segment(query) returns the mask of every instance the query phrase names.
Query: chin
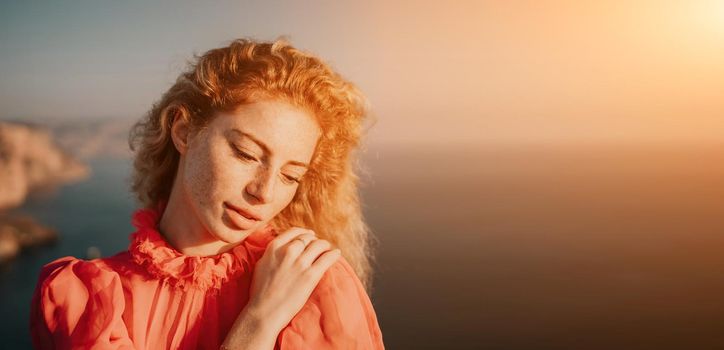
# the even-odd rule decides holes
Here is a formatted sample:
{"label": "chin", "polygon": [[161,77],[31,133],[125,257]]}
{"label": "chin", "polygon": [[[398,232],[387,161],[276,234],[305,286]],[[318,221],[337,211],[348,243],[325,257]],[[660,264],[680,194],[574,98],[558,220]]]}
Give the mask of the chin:
{"label": "chin", "polygon": [[247,230],[238,230],[227,227],[223,225],[215,231],[214,236],[219,240],[228,243],[233,244],[241,242],[248,235]]}

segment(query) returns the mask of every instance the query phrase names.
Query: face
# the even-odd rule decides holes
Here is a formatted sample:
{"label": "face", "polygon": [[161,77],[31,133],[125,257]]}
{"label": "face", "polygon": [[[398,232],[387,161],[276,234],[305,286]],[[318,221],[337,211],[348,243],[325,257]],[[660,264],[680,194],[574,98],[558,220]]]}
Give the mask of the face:
{"label": "face", "polygon": [[178,173],[183,201],[195,218],[189,218],[194,223],[189,223],[216,239],[229,243],[239,242],[251,233],[262,228],[290,203],[296,192],[300,180],[305,174],[321,132],[313,116],[307,112],[284,102],[269,100],[265,100],[240,106],[234,112],[218,112],[206,127],[188,139],[187,147],[181,154]]}

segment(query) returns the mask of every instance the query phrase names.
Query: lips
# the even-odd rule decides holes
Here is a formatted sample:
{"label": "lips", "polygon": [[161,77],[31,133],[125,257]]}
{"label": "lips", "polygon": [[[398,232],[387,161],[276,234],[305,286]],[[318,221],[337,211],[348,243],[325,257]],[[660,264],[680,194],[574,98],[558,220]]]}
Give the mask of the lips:
{"label": "lips", "polygon": [[248,219],[257,221],[261,221],[262,218],[257,214],[248,210],[243,209],[238,207],[236,207],[228,203],[224,204],[230,209],[238,213]]}

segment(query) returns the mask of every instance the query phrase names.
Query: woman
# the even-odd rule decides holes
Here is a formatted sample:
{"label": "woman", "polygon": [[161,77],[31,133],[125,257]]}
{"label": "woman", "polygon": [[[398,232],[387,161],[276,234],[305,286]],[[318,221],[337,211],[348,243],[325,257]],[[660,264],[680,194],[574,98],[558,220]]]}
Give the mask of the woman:
{"label": "woman", "polygon": [[281,39],[271,43],[240,39],[225,47],[207,51],[176,82],[132,131],[132,149],[136,150],[132,188],[144,206],[132,215],[135,228],[128,250],[114,256],[87,261],[71,257],[60,258],[42,268],[32,303],[31,331],[35,348],[157,349],[383,349],[382,335],[366,289],[371,278],[368,229],[362,218],[354,169],[354,150],[360,143],[361,123],[366,115],[365,101],[357,89],[314,56],[299,51]]}

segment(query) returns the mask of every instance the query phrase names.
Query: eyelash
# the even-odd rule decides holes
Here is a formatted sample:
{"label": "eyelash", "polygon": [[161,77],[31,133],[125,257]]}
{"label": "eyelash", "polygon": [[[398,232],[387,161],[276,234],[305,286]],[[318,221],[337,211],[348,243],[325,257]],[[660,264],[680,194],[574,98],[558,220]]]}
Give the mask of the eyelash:
{"label": "eyelash", "polygon": [[[257,161],[257,159],[247,153],[242,151],[235,147],[232,147],[234,151],[240,158],[251,161]],[[292,183],[300,183],[300,179],[285,175],[283,177]]]}
{"label": "eyelash", "polygon": [[252,161],[257,161],[257,159],[249,154],[242,151],[235,147],[233,147],[234,151],[236,152],[238,156],[244,159]]}

